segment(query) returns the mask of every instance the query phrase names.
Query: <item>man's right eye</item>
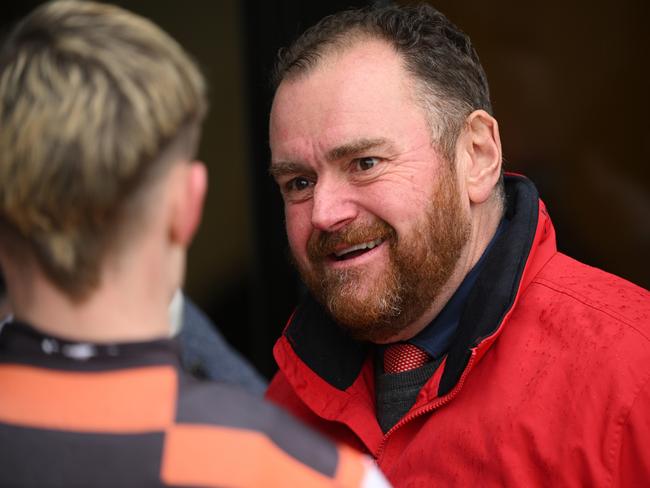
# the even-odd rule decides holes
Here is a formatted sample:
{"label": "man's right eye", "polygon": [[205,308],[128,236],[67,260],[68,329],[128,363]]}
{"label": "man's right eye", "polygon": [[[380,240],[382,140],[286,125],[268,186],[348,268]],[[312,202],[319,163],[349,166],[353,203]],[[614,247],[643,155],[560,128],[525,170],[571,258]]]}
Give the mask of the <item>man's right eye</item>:
{"label": "man's right eye", "polygon": [[303,177],[295,177],[287,182],[284,189],[288,192],[300,192],[305,190],[312,186],[312,182],[308,179]]}

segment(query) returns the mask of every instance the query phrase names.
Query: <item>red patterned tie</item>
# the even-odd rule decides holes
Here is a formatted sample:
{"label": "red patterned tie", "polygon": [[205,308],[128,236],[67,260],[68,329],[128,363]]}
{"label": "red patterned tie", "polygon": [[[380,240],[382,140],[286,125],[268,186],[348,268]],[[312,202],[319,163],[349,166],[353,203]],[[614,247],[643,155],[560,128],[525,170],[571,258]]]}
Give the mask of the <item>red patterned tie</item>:
{"label": "red patterned tie", "polygon": [[414,345],[406,343],[397,343],[387,347],[384,352],[384,369],[385,373],[398,373],[412,370],[420,367],[427,363],[430,359],[429,354]]}

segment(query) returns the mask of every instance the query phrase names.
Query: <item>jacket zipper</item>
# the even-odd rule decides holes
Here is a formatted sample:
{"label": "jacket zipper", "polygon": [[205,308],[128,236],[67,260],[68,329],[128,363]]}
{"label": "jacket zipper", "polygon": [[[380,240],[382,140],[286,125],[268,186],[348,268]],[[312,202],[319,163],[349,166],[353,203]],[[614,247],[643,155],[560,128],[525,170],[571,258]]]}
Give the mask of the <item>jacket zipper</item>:
{"label": "jacket zipper", "polygon": [[441,407],[451,401],[456,396],[463,386],[466,378],[473,366],[476,355],[476,350],[473,350],[467,365],[458,382],[454,388],[446,395],[429,404],[424,406],[403,418],[385,434],[375,457],[378,465],[381,465],[381,458],[388,440],[391,435],[398,429],[414,419]]}

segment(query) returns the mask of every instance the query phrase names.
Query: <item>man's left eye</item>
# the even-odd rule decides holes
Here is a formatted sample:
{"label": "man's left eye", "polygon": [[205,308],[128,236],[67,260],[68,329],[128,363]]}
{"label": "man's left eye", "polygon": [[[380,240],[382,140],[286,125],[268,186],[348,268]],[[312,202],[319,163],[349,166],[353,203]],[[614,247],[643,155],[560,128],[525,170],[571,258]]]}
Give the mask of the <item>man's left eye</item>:
{"label": "man's left eye", "polygon": [[362,157],[364,158],[359,158],[355,160],[356,166],[358,170],[365,171],[372,169],[380,162],[379,158],[373,157]]}

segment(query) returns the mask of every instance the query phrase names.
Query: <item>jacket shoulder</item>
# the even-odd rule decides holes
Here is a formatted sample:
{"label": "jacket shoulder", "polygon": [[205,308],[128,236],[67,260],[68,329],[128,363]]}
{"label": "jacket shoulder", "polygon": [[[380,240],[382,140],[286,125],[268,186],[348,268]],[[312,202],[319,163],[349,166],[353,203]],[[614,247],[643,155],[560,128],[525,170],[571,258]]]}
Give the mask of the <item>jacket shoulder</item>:
{"label": "jacket shoulder", "polygon": [[541,285],[554,292],[573,300],[577,304],[590,308],[608,317],[612,320],[628,325],[650,341],[650,292],[622,278],[599,269],[580,262],[561,253],[557,253],[547,264],[534,279],[533,283]]}

